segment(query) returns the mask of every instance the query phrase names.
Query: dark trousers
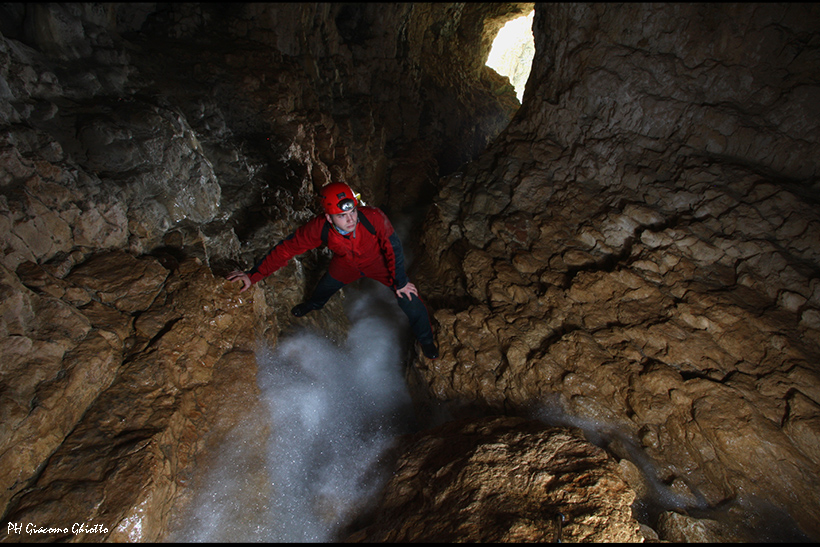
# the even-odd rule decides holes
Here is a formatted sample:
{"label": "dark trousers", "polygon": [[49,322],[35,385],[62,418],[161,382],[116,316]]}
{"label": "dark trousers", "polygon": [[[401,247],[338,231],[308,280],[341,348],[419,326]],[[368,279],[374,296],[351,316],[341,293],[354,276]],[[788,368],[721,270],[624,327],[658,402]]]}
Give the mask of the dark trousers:
{"label": "dark trousers", "polygon": [[[433,344],[433,337],[427,309],[422,300],[416,296],[409,297],[396,297],[398,305],[408,317],[413,334],[421,344]],[[307,303],[315,310],[321,309],[333,295],[346,285],[326,273],[321,279]]]}

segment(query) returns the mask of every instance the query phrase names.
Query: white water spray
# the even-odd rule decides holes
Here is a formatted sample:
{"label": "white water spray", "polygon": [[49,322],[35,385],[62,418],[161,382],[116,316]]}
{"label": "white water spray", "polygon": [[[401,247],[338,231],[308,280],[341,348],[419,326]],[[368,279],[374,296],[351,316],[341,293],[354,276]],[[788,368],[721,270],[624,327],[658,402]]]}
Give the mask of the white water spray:
{"label": "white water spray", "polygon": [[[390,290],[377,283],[363,280],[347,290],[346,310],[351,324],[346,345],[339,347],[317,332],[306,330],[282,339],[275,349],[258,354],[258,382],[268,414],[256,417],[262,424],[245,424],[232,433],[194,502],[194,507],[183,528],[172,533],[169,541],[328,542],[338,540],[337,534],[370,503],[386,480],[382,468],[384,456],[398,435],[409,431],[414,421],[411,399],[404,380],[403,369],[410,326]],[[269,425],[271,434],[266,445],[253,442],[249,431],[258,431]]]}

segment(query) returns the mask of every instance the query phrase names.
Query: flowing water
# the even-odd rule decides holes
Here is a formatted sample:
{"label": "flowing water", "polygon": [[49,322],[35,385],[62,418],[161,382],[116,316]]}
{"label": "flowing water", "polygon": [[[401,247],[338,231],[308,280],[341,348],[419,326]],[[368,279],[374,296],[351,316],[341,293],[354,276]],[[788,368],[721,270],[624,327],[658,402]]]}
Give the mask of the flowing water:
{"label": "flowing water", "polygon": [[[345,306],[351,325],[346,344],[338,346],[318,332],[307,330],[282,338],[275,349],[258,354],[258,383],[267,412],[256,417],[260,424],[245,423],[230,435],[198,490],[184,524],[169,534],[168,541],[181,542],[243,541],[268,542],[325,542],[337,540],[349,521],[364,510],[386,480],[389,465],[385,460],[396,438],[414,427],[413,405],[403,376],[410,334],[407,318],[400,310],[391,291],[377,283],[364,280],[347,290]],[[269,428],[271,435],[261,442],[256,432]]]}

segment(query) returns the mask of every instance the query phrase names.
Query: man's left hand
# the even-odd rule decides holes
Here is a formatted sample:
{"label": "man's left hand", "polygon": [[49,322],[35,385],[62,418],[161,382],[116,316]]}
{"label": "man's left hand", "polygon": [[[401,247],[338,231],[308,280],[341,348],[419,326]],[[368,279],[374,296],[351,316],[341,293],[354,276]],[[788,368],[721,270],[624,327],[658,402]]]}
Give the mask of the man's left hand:
{"label": "man's left hand", "polygon": [[241,271],[232,271],[225,277],[230,281],[236,281],[238,280],[242,282],[242,287],[239,292],[243,292],[250,288],[252,284],[248,275]]}
{"label": "man's left hand", "polygon": [[417,289],[413,283],[408,283],[403,287],[395,291],[398,297],[401,298],[406,296],[410,300],[412,300],[412,295],[418,297],[418,293]]}

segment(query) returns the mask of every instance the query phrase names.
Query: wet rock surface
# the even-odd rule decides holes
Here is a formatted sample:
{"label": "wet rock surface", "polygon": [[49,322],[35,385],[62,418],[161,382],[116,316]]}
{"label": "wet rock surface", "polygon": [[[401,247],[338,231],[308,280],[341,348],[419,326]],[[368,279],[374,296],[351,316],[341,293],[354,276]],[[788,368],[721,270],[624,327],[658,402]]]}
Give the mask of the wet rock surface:
{"label": "wet rock surface", "polygon": [[[340,177],[354,185],[369,203],[397,211],[411,204],[429,205],[426,221],[404,244],[415,257],[412,275],[432,312],[441,358],[413,362],[407,376],[419,399],[447,405],[464,420],[422,433],[406,446],[382,508],[348,536],[358,541],[756,541],[767,533],[756,515],[773,515],[796,541],[820,537],[820,376],[818,157],[817,7],[811,4],[676,5],[539,4],[534,19],[536,54],[524,104],[495,93],[503,82],[482,68],[492,33],[531,4],[243,4],[6,4],[0,7],[0,474],[4,521],[35,524],[46,531],[30,535],[0,528],[2,541],[150,541],[161,539],[215,448],[258,407],[255,351],[298,326],[287,311],[316,283],[327,254],[310,252],[245,294],[222,278],[229,269],[251,267],[271,246],[316,212],[315,188]],[[334,339],[345,335],[341,298],[305,320]],[[528,417],[474,418],[486,413]]]}

